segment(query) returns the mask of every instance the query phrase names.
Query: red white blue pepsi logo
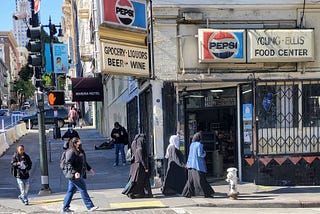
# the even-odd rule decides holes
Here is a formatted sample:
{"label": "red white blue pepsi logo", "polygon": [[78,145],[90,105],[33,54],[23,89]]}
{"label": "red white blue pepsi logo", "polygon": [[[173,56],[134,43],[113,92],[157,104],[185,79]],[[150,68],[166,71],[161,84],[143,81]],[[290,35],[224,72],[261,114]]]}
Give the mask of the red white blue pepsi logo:
{"label": "red white blue pepsi logo", "polygon": [[208,50],[212,56],[216,58],[223,59],[233,58],[237,53],[239,49],[239,42],[237,38],[233,33],[225,32],[222,31],[217,33],[212,33],[208,40]]}
{"label": "red white blue pepsi logo", "polygon": [[125,25],[130,25],[134,22],[135,18],[135,11],[133,6],[131,2],[132,1],[124,0],[119,0],[116,2],[115,11],[116,16],[120,23],[124,24]]}

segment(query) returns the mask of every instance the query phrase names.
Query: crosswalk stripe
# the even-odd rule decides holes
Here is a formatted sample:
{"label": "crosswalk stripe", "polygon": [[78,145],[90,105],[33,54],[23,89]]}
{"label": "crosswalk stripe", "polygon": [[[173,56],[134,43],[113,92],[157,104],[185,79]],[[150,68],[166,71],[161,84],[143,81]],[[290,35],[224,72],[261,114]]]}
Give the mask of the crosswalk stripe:
{"label": "crosswalk stripe", "polygon": [[135,202],[117,203],[110,203],[110,207],[113,208],[131,208],[148,207],[165,207],[165,206],[161,201],[157,200],[153,200],[151,201],[147,201]]}
{"label": "crosswalk stripe", "polygon": [[31,202],[30,204],[38,204],[36,205],[43,204],[48,204],[59,203],[63,202],[64,199],[62,198],[57,198],[55,199],[40,200],[32,201]]}

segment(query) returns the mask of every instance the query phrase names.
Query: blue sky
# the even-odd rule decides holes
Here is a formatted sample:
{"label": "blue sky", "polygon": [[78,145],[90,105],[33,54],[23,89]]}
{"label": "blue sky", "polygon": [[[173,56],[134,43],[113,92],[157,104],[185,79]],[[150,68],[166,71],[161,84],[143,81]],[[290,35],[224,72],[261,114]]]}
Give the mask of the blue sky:
{"label": "blue sky", "polygon": [[[41,24],[47,25],[49,20],[49,16],[51,15],[51,17],[52,23],[57,25],[60,24],[62,13],[62,8],[63,0],[41,0],[40,12]],[[15,11],[16,10],[15,5],[15,0],[1,0],[1,7],[0,18],[1,22],[0,27],[0,31],[11,31],[13,27],[12,26],[12,15]]]}

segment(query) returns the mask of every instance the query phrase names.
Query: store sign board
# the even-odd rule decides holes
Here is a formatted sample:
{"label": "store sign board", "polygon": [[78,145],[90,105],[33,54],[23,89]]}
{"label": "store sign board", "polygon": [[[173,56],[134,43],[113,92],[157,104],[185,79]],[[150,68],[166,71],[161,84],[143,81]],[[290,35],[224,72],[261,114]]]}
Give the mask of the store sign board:
{"label": "store sign board", "polygon": [[146,77],[149,76],[149,62],[148,51],[147,47],[145,48],[112,43],[102,43],[103,58],[102,61],[102,72],[105,73],[120,75],[137,76],[142,76]]}
{"label": "store sign board", "polygon": [[246,62],[245,49],[245,41],[246,37],[245,34],[245,30],[234,30],[212,29],[198,29],[198,34],[199,62]]}
{"label": "store sign board", "polygon": [[247,30],[248,44],[248,62],[295,62],[314,61],[314,29],[278,29],[274,30],[264,29],[259,30]]}
{"label": "store sign board", "polygon": [[114,25],[121,28],[138,29],[146,31],[147,30],[146,7],[146,1],[140,0],[103,0],[104,6],[104,11],[103,18],[105,23],[109,24]]}

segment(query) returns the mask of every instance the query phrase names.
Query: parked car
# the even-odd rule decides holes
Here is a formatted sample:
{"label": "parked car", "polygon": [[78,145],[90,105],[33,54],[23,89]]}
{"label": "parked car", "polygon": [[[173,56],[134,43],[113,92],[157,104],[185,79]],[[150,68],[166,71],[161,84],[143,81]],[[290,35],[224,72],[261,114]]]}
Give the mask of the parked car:
{"label": "parked car", "polygon": [[[61,128],[66,124],[64,123],[68,123],[68,110],[64,108],[58,108],[57,111],[57,117],[58,127]],[[25,122],[27,129],[32,128],[34,127],[32,126],[38,125],[38,111],[37,113],[21,118],[21,120]],[[44,114],[44,118],[45,124],[54,124],[54,118],[55,120],[54,113],[54,109],[50,108],[51,109],[45,109]],[[29,125],[29,119],[30,121],[30,128]]]}
{"label": "parked car", "polygon": [[10,116],[10,112],[9,109],[0,109],[0,116]]}

